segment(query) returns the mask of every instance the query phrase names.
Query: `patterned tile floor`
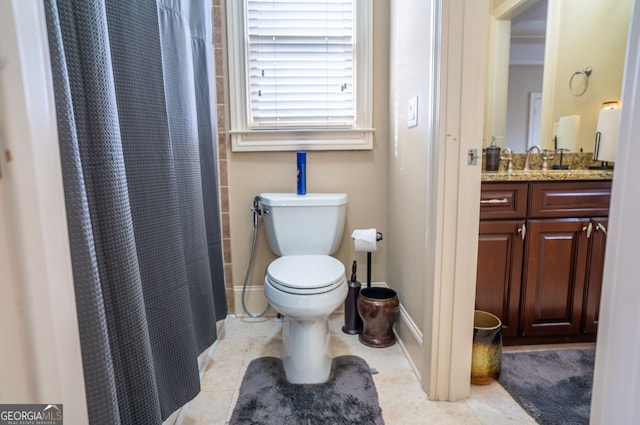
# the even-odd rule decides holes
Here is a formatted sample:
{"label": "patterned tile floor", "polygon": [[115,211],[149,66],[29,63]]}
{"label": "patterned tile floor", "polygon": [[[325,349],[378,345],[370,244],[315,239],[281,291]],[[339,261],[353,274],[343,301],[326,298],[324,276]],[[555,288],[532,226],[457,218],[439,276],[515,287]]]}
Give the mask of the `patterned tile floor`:
{"label": "patterned tile floor", "polygon": [[[516,424],[520,425],[537,423],[528,416],[500,385],[496,383],[484,386],[472,386],[470,399],[456,402],[432,402],[427,399],[399,344],[383,349],[366,347],[359,342],[357,336],[347,335],[340,330],[344,322],[343,315],[334,315],[330,321],[335,356],[350,354],[360,356],[380,372],[374,378],[384,419],[387,425],[437,424],[444,425],[484,424],[489,425]],[[260,319],[228,318],[202,379],[202,391],[190,404],[188,410],[177,420],[180,425],[224,425],[228,423],[236,401],[240,384],[248,363],[253,359],[264,356],[279,356],[281,341],[281,322],[271,319]]]}

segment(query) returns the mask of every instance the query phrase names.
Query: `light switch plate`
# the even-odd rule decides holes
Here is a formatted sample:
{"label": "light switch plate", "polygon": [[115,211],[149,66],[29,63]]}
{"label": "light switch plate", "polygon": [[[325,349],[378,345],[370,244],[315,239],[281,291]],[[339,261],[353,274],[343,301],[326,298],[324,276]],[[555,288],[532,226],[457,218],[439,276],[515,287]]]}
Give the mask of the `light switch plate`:
{"label": "light switch plate", "polygon": [[408,101],[408,128],[416,127],[417,126],[418,106],[418,96],[412,96]]}
{"label": "light switch plate", "polygon": [[467,165],[471,165],[474,166],[478,165],[478,161],[479,157],[477,149],[468,149],[467,160]]}

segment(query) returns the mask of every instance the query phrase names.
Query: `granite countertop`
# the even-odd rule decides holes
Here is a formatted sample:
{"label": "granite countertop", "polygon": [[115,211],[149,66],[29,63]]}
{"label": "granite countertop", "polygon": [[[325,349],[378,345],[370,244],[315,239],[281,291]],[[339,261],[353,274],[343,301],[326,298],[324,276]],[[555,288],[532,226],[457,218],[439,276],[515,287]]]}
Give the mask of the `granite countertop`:
{"label": "granite countertop", "polygon": [[[544,171],[541,170],[543,163],[541,155],[537,154],[532,154],[530,160],[531,171],[526,172],[522,171],[525,162],[526,154],[514,153],[512,156],[514,170],[510,173],[506,171],[507,167],[507,162],[501,159],[498,171],[483,171],[481,181],[486,182],[534,181],[564,181],[587,180],[612,180],[613,174],[613,170],[597,170],[589,169],[590,166],[596,166],[601,164],[592,159],[593,153],[565,153],[563,157],[565,165],[569,166],[569,170],[556,170],[551,168],[559,162],[559,155],[555,155],[548,161],[547,165],[549,169]],[[485,169],[485,159],[483,154],[483,170]]]}
{"label": "granite countertop", "polygon": [[592,170],[576,169],[574,170],[533,170],[526,172],[521,170],[509,172],[503,171],[492,172],[482,171],[481,182],[538,181],[564,181],[587,180],[612,180],[613,175],[613,171],[601,170]]}

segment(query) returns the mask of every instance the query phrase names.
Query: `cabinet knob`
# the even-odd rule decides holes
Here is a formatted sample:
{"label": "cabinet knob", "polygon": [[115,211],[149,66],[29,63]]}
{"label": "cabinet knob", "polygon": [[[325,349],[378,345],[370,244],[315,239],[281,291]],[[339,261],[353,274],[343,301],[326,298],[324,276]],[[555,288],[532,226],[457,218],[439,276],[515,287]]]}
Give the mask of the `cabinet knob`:
{"label": "cabinet knob", "polygon": [[607,236],[607,230],[605,226],[601,223],[598,223],[596,226],[596,230],[600,231],[601,232],[606,236]]}
{"label": "cabinet knob", "polygon": [[587,235],[587,239],[588,237],[589,239],[592,233],[593,227],[593,225],[590,221],[588,225],[588,226],[583,227],[582,231],[586,231]]}
{"label": "cabinet knob", "polygon": [[523,223],[519,229],[517,231],[520,235],[523,240],[525,239],[526,233],[526,225]]}

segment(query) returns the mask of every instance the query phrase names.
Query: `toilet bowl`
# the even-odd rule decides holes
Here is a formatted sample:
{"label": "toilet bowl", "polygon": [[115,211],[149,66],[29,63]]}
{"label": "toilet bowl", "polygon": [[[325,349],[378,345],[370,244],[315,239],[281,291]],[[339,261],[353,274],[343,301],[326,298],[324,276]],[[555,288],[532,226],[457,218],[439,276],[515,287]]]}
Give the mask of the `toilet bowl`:
{"label": "toilet bowl", "polygon": [[332,360],[332,352],[328,322],[329,315],[344,302],[348,291],[347,283],[343,264],[335,258],[325,255],[291,255],[280,257],[273,261],[268,267],[264,285],[265,296],[276,311],[284,315],[281,357],[288,382],[296,383],[324,383],[329,377]]}
{"label": "toilet bowl", "polygon": [[264,294],[274,309],[284,315],[281,356],[287,380],[293,383],[323,383],[329,378],[332,360],[332,351],[328,321],[329,315],[344,302],[348,291],[344,265],[338,260],[330,256],[340,245],[343,234],[347,199],[346,194],[311,194],[301,195],[282,193],[266,193],[260,195],[267,238],[271,250],[280,257],[269,263],[264,281]]}

